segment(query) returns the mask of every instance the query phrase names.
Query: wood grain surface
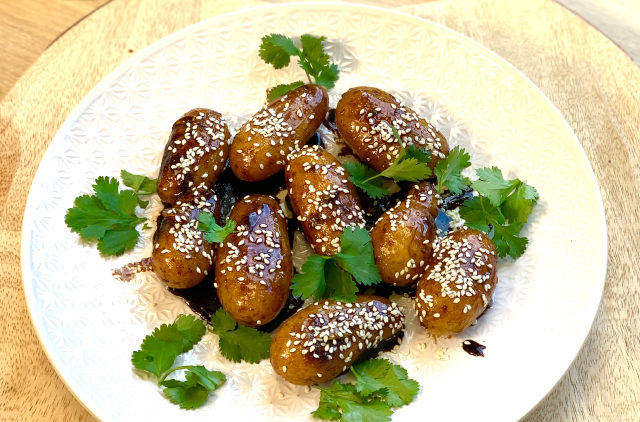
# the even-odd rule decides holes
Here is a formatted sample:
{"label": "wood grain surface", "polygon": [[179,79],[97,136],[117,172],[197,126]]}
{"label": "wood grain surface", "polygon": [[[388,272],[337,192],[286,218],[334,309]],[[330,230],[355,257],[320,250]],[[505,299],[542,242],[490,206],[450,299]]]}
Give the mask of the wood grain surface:
{"label": "wood grain surface", "polygon": [[[581,352],[565,376],[546,399],[524,420],[528,422],[565,421],[631,421],[640,419],[640,321],[639,257],[640,251],[639,196],[634,194],[640,187],[640,71],[623,52],[591,26],[550,0],[443,0],[438,2],[407,7],[403,10],[445,25],[480,42],[513,64],[539,86],[566,118],[584,147],[600,185],[606,212],[610,245],[608,274],[602,303],[592,330]],[[26,307],[20,271],[20,243],[22,218],[28,192],[37,167],[52,138],[64,120],[90,89],[133,53],[177,30],[207,18],[241,8],[264,3],[255,1],[185,0],[113,0],[74,27],[51,46],[21,78],[0,104],[0,327],[0,421],[91,421],[95,420],[69,392],[50,364],[38,340]]]}

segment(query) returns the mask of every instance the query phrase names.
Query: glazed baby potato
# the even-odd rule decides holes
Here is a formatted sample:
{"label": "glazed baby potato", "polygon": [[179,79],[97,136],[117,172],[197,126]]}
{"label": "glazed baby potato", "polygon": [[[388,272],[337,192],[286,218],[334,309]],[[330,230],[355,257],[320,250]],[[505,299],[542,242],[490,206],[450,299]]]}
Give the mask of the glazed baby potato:
{"label": "glazed baby potato", "polygon": [[289,296],[293,268],[286,221],[279,206],[279,202],[272,197],[263,195],[251,195],[244,198],[235,205],[229,217],[237,223],[236,231],[228,236],[219,246],[215,263],[215,284],[221,305],[238,323],[253,327],[266,324],[275,318],[282,309]]}
{"label": "glazed baby potato", "polygon": [[271,364],[276,372],[288,381],[297,385],[314,385],[329,381],[348,369],[363,353],[397,334],[404,327],[404,316],[396,305],[383,297],[364,295],[359,295],[355,304],[343,303],[333,300],[323,301],[302,309],[282,324],[274,336],[271,344],[270,353]]}
{"label": "glazed baby potato", "polygon": [[174,123],[170,137],[165,147],[158,180],[157,192],[163,202],[174,205],[180,202],[190,201],[193,197],[193,188],[203,184],[210,189],[215,183],[224,169],[228,156],[230,137],[229,129],[223,120],[221,114],[209,109],[197,108],[188,112]]}
{"label": "glazed baby potato", "polygon": [[435,218],[438,214],[438,200],[435,196],[437,190],[432,182],[420,182],[412,186],[406,198],[384,213],[376,223],[371,233],[375,261],[379,268],[382,280],[387,283],[396,286],[407,286],[417,282],[431,258],[433,253],[433,243],[437,236]]}
{"label": "glazed baby potato", "polygon": [[444,236],[439,247],[418,284],[416,295],[416,309],[420,323],[434,336],[450,336],[460,332],[472,324],[485,309],[497,283],[497,259],[495,246],[485,233],[472,229],[465,228]]}
{"label": "glazed baby potato", "polygon": [[429,167],[434,168],[438,161],[449,154],[449,147],[445,138],[435,127],[419,116],[408,107],[404,106],[391,95],[377,88],[367,87],[355,87],[343,94],[336,108],[336,124],[340,135],[362,161],[376,170],[381,172],[390,166],[397,157],[400,151],[399,145],[389,125],[393,125],[398,130],[400,137],[406,146],[412,144],[419,148],[431,151],[432,155]]}
{"label": "glazed baby potato", "polygon": [[217,197],[211,190],[202,185],[198,188],[193,190],[194,198],[192,202],[182,203],[172,208],[166,208],[163,212],[163,218],[155,236],[152,257],[152,267],[155,273],[170,287],[180,289],[193,287],[205,279],[212,267],[215,254],[213,246],[205,240],[202,232],[197,229],[198,223],[198,215],[202,212],[211,212],[216,220],[220,220],[220,205]]}
{"label": "glazed baby potato", "polygon": [[328,94],[325,88],[317,85],[304,85],[287,93],[264,107],[245,123],[235,136],[231,149],[229,162],[232,170],[237,177],[246,181],[258,181],[263,180],[277,173],[285,167],[287,155],[307,142],[310,137],[315,133],[326,115],[328,110]]}
{"label": "glazed baby potato", "polygon": [[364,214],[355,187],[348,179],[349,175],[345,168],[328,152],[318,146],[306,146],[292,154],[286,168],[285,175],[289,195],[292,205],[305,234],[317,254],[331,256],[340,251],[340,236],[346,227],[364,226]]}

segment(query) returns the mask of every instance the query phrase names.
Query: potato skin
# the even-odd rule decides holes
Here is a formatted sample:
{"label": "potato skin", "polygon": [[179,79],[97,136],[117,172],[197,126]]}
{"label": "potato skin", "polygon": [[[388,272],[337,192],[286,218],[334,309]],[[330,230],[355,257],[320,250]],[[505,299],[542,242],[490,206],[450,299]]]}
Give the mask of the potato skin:
{"label": "potato skin", "polygon": [[[383,297],[364,295],[358,295],[356,303],[349,304],[333,300],[321,301],[299,311],[282,324],[274,336],[271,344],[270,353],[271,363],[276,373],[295,385],[316,385],[333,379],[354,363],[363,352],[390,338],[404,327],[404,316],[396,305]],[[369,339],[364,338],[362,334],[373,336]],[[348,329],[346,334],[338,329]],[[365,315],[374,321],[365,320]],[[314,332],[315,326],[322,329]],[[333,328],[327,325],[335,322]],[[325,334],[330,340],[324,340]],[[373,313],[375,308],[380,313]],[[327,344],[330,348],[325,350]]]}
{"label": "potato skin", "polygon": [[437,237],[435,219],[438,213],[438,201],[435,195],[437,190],[432,182],[421,182],[413,185],[405,199],[392,208],[386,211],[379,219],[371,232],[375,261],[379,268],[382,280],[387,283],[396,286],[407,286],[417,282],[431,258],[433,253],[433,242]]}
{"label": "potato skin", "polygon": [[174,123],[170,137],[165,147],[159,175],[157,192],[164,203],[174,205],[180,202],[187,202],[193,199],[193,188],[203,186],[211,189],[224,169],[228,156],[230,137],[230,132],[220,113],[209,109],[197,108],[188,112]]}
{"label": "potato skin", "polygon": [[[217,197],[212,191],[201,188],[193,191],[195,197],[192,202],[183,203],[179,206],[163,210],[163,218],[155,235],[154,246],[152,253],[152,267],[155,273],[170,287],[180,289],[193,287],[206,278],[212,267],[216,249],[209,242],[205,240],[202,232],[197,229],[198,223],[197,217],[202,212],[210,212],[220,224],[220,204]],[[191,241],[189,234],[193,237]]]}
{"label": "potato skin", "polygon": [[330,154],[319,146],[306,146],[291,155],[289,163],[286,168],[285,175],[289,195],[292,205],[305,234],[317,254],[327,256],[331,256],[340,251],[340,236],[343,232],[345,227],[352,226],[364,227],[365,220],[357,192],[353,184],[348,179],[349,175],[346,169]]}
{"label": "potato skin", "polygon": [[401,139],[406,143],[432,152],[432,158],[428,165],[433,169],[439,160],[449,155],[449,148],[447,140],[435,127],[419,116],[408,107],[402,105],[391,95],[377,88],[369,87],[355,87],[343,94],[336,108],[336,125],[341,136],[354,152],[366,164],[381,172],[390,166],[399,154],[399,144],[388,125],[392,124],[399,132]]}
{"label": "potato skin", "polygon": [[236,231],[228,236],[218,249],[215,264],[215,281],[218,295],[221,305],[238,323],[253,327],[266,324],[274,319],[282,309],[289,296],[293,268],[286,221],[279,206],[279,202],[270,196],[260,195],[251,195],[244,198],[235,205],[229,217],[237,223]]}
{"label": "potato skin", "polygon": [[[465,228],[449,234],[443,240],[419,282],[416,294],[416,309],[420,323],[434,336],[450,336],[462,331],[473,323],[487,306],[497,283],[497,257],[495,247],[487,235],[479,231]],[[441,275],[451,274],[455,271],[463,271],[465,276],[458,275],[455,282],[445,280]],[[471,279],[476,273],[480,280]]]}
{"label": "potato skin", "polygon": [[328,94],[325,88],[317,85],[304,85],[294,90],[289,92],[265,106],[243,125],[235,136],[231,149],[229,162],[232,170],[237,177],[246,181],[258,181],[263,180],[275,174],[283,169],[286,163],[286,156],[307,142],[310,137],[315,133],[326,115],[328,110]]}

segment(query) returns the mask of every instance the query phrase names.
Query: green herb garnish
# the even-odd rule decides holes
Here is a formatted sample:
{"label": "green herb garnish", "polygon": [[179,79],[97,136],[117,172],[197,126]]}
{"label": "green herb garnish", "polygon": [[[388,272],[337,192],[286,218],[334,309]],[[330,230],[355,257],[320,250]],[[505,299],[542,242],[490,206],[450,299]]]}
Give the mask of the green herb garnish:
{"label": "green herb garnish", "polygon": [[204,232],[205,240],[211,243],[222,243],[226,238],[230,234],[235,230],[236,224],[235,220],[227,219],[224,226],[219,226],[211,213],[202,212],[198,214],[198,229]]}
{"label": "green herb garnish", "polygon": [[341,251],[330,257],[311,255],[303,265],[300,273],[293,276],[291,289],[294,296],[305,299],[313,295],[316,300],[323,298],[337,299],[347,302],[355,302],[358,289],[356,283],[367,286],[376,284],[381,280],[378,268],[375,263],[370,235],[366,230],[358,227],[346,227],[341,237]]}
{"label": "green herb garnish", "polygon": [[[170,401],[184,409],[196,408],[204,404],[210,392],[216,390],[226,379],[225,375],[217,371],[209,371],[203,366],[195,366],[191,365],[172,367],[176,358],[181,354],[191,350],[195,344],[199,342],[206,331],[204,323],[193,315],[179,315],[173,324],[164,324],[154,330],[151,335],[146,336],[141,345],[140,350],[133,352],[131,360],[134,367],[140,370],[148,372],[156,376],[158,385],[164,387],[163,392]],[[185,370],[185,380],[167,379],[168,375],[177,370]]]}
{"label": "green herb garnish", "polygon": [[219,336],[219,347],[223,356],[229,360],[235,362],[245,361],[251,363],[258,363],[263,359],[268,359],[271,340],[270,334],[238,324],[224,309],[220,308],[212,317],[211,323],[213,327],[211,331]]}
{"label": "green herb garnish", "polygon": [[93,185],[94,195],[83,195],[76,198],[73,207],[67,210],[65,222],[70,229],[84,239],[97,241],[98,250],[105,256],[119,256],[135,247],[140,234],[136,229],[137,225],[146,222],[146,218],[138,217],[135,213],[136,205],[145,209],[149,202],[141,200],[140,196],[150,195],[155,192],[156,179],[150,179],[144,176],[134,175],[123,170],[121,174],[125,185],[134,188],[120,191],[118,179],[105,177],[98,177]]}
{"label": "green herb garnish", "polygon": [[[266,63],[273,65],[275,69],[280,69],[288,65],[292,56],[298,57],[298,63],[305,72],[309,83],[314,83],[329,88],[333,88],[338,78],[339,71],[337,65],[330,63],[330,56],[325,53],[323,43],[327,37],[318,37],[307,34],[300,37],[302,49],[298,49],[291,38],[277,33],[262,37],[259,54]],[[268,96],[270,102],[294,89],[305,84],[301,80],[292,83],[279,85],[271,89]]]}

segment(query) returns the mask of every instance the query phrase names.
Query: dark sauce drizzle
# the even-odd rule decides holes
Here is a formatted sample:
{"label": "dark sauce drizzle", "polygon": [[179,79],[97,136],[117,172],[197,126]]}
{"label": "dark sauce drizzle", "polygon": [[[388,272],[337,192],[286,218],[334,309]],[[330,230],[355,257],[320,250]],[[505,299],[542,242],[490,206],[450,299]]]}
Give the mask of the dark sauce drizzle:
{"label": "dark sauce drizzle", "polygon": [[462,342],[462,347],[465,352],[473,356],[477,356],[484,357],[484,350],[487,347],[473,340],[466,340]]}

